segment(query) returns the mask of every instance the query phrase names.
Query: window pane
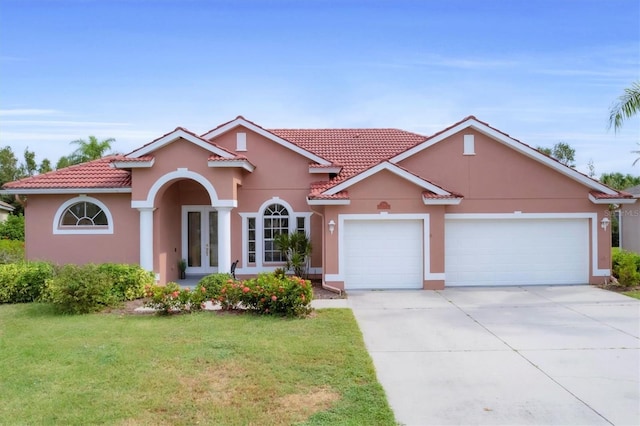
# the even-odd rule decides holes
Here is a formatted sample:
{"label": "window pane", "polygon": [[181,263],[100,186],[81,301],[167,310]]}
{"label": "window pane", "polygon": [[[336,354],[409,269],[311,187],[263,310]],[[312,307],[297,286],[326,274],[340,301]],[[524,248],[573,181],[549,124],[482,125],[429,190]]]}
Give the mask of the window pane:
{"label": "window pane", "polygon": [[187,263],[189,267],[201,267],[201,219],[200,212],[188,212],[188,256]]}
{"label": "window pane", "polygon": [[84,227],[99,226],[108,226],[107,216],[98,205],[90,202],[86,202],[82,202],[76,203],[67,208],[60,220],[60,226],[80,226]]}

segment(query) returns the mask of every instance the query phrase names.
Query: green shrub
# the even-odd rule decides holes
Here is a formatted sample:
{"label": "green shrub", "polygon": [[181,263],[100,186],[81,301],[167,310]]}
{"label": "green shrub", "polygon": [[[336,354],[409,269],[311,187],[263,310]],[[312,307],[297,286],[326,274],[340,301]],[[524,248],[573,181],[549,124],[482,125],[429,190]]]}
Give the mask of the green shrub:
{"label": "green shrub", "polygon": [[150,299],[146,302],[144,306],[156,309],[159,315],[168,315],[172,313],[185,312],[193,312],[201,310],[206,299],[204,287],[192,291],[187,288],[183,289],[176,283],[171,282],[163,286],[153,284],[145,286],[145,296]]}
{"label": "green shrub", "polygon": [[19,240],[14,240],[4,239],[0,238],[0,264],[4,264],[11,263],[20,262],[25,260],[24,242]]}
{"label": "green shrub", "polygon": [[47,262],[17,262],[19,263],[0,264],[0,303],[26,303],[35,301],[39,299],[44,289],[46,280],[51,279],[54,274],[54,268],[52,264]]}
{"label": "green shrub", "polygon": [[614,250],[612,257],[612,274],[618,281],[619,285],[626,288],[635,286],[640,284],[640,255],[636,253],[622,250]]}
{"label": "green shrub", "polygon": [[107,307],[118,306],[118,301],[111,291],[112,284],[110,275],[100,271],[97,265],[89,264],[84,266],[68,265],[61,267],[57,274],[46,282],[45,295],[45,301],[52,303],[58,312],[66,314],[81,314],[99,311]]}
{"label": "green shrub", "polygon": [[25,223],[23,214],[17,215],[12,214],[7,217],[6,221],[0,222],[0,239],[16,240],[20,241],[24,241],[25,237]]}
{"label": "green shrub", "polygon": [[145,270],[138,265],[105,263],[98,266],[97,271],[108,275],[112,283],[111,292],[118,300],[122,301],[139,299],[145,296],[145,286],[154,284],[155,279],[153,273]]}
{"label": "green shrub", "polygon": [[307,314],[310,310],[309,305],[312,299],[313,295],[312,287],[310,282],[296,276],[287,276],[283,277],[273,274],[263,273],[252,279],[245,281],[242,285],[240,296],[241,304],[246,308],[261,314],[269,314],[289,316],[301,316]]}

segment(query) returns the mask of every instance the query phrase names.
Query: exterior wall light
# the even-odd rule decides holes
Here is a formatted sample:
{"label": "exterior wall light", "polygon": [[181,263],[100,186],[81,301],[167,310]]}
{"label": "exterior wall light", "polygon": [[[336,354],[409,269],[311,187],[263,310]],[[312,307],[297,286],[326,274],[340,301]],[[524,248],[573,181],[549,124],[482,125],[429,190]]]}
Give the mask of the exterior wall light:
{"label": "exterior wall light", "polygon": [[335,229],[336,224],[334,220],[330,220],[328,224],[328,229],[329,227],[330,234],[333,234]]}
{"label": "exterior wall light", "polygon": [[604,217],[601,221],[601,228],[606,231],[607,228],[610,222],[610,220],[606,217]]}

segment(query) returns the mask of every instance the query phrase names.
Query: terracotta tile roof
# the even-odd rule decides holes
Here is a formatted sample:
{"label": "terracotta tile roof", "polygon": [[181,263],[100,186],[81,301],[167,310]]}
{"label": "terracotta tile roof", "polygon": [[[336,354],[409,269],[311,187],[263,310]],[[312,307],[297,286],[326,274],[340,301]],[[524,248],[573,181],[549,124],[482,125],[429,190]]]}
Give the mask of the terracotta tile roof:
{"label": "terracotta tile roof", "polygon": [[312,190],[310,196],[316,196],[321,192],[395,155],[426,140],[425,136],[397,129],[270,129],[268,131],[343,168],[337,177],[327,182],[323,182],[321,187]]}
{"label": "terracotta tile roof", "polygon": [[463,198],[463,196],[459,194],[455,193],[452,192],[451,195],[439,195],[434,193],[430,191],[425,191],[421,194],[424,198],[433,199],[450,199]]}
{"label": "terracotta tile roof", "polygon": [[155,158],[154,157],[153,155],[147,155],[136,158],[132,158],[123,156],[119,156],[116,158],[112,158],[111,162],[117,161],[118,162],[124,163],[129,162],[133,163],[140,162],[146,162],[151,161]]}
{"label": "terracotta tile roof", "polygon": [[26,178],[16,181],[4,184],[2,189],[41,189],[86,188],[127,188],[131,187],[131,176],[130,171],[113,168],[109,165],[113,161],[123,161],[124,156],[119,155],[105,157],[100,159],[77,165],[72,166],[47,173]]}
{"label": "terracotta tile roof", "polygon": [[620,199],[622,198],[627,199],[631,199],[635,197],[631,194],[621,191],[615,194],[606,194],[601,192],[595,191],[591,191],[590,193],[594,198],[599,199]]}

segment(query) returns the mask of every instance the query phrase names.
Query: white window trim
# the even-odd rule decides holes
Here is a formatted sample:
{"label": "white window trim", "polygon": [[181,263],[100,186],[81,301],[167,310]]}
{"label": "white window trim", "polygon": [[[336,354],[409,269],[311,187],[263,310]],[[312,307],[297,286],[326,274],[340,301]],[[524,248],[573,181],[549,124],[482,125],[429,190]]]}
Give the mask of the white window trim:
{"label": "white window trim", "polygon": [[[66,201],[59,207],[54,216],[53,223],[53,235],[60,235],[68,234],[76,235],[87,235],[114,234],[114,229],[113,218],[111,212],[103,202],[95,198],[83,195],[82,195]],[[107,227],[60,227],[60,221],[64,213],[70,206],[80,202],[88,202],[96,205],[102,209],[107,218]]]}
{"label": "white window trim", "polygon": [[[255,274],[263,272],[271,272],[278,268],[283,266],[285,262],[264,262],[264,224],[263,222],[264,212],[269,205],[274,204],[279,204],[285,207],[289,213],[289,233],[297,231],[297,218],[303,217],[305,220],[305,231],[308,237],[310,234],[310,218],[314,212],[297,212],[284,200],[278,197],[272,197],[261,205],[257,212],[246,212],[238,213],[242,219],[242,261],[243,268],[238,268],[235,273],[242,274]],[[255,250],[256,262],[249,266],[248,257],[248,218],[255,218],[256,225],[255,229],[256,235],[256,252]]]}

